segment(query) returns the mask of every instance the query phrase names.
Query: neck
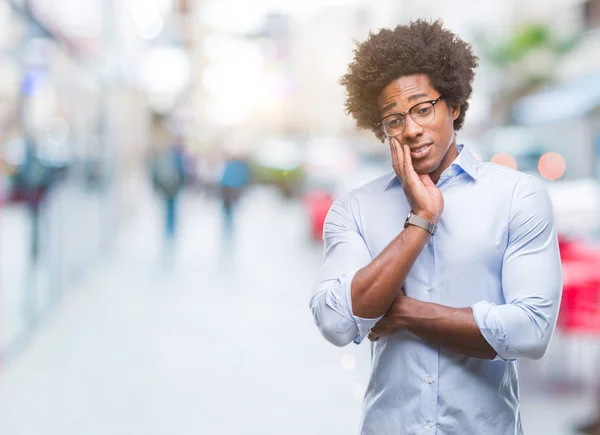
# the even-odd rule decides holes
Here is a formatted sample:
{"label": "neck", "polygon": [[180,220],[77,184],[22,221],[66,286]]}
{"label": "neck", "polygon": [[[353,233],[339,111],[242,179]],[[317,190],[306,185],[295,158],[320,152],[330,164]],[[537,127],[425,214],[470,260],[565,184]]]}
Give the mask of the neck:
{"label": "neck", "polygon": [[437,184],[442,173],[449,167],[459,154],[458,150],[455,139],[450,146],[438,168],[430,174],[430,177],[433,182]]}

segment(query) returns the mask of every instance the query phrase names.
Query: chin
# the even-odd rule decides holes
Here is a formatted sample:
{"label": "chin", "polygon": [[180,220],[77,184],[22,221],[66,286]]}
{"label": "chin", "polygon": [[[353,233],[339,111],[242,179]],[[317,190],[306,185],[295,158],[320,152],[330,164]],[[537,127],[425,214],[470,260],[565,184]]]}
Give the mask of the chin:
{"label": "chin", "polygon": [[425,161],[415,163],[414,161],[413,163],[415,170],[415,172],[420,175],[423,174],[430,174],[436,170],[437,170],[440,164],[440,162],[433,161],[429,160],[425,160]]}

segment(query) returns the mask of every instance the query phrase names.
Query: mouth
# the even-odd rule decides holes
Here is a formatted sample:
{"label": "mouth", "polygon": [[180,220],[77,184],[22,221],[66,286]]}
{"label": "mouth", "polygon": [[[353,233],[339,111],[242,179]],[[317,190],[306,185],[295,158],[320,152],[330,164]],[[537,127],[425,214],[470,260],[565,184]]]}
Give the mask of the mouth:
{"label": "mouth", "polygon": [[427,144],[412,148],[411,149],[411,157],[414,159],[422,159],[428,156],[432,148],[432,144]]}

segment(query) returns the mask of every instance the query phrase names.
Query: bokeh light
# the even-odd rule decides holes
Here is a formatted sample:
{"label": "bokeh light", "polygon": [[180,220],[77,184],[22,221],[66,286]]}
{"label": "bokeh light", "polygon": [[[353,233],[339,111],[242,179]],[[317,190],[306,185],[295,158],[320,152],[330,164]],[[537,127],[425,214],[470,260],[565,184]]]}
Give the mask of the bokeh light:
{"label": "bokeh light", "polygon": [[512,155],[504,153],[498,153],[492,157],[490,161],[494,163],[508,167],[512,169],[517,169],[517,161]]}
{"label": "bokeh light", "polygon": [[553,152],[549,152],[541,156],[538,165],[538,169],[541,175],[546,179],[554,181],[562,177],[566,169],[566,164],[565,160],[559,153]]}

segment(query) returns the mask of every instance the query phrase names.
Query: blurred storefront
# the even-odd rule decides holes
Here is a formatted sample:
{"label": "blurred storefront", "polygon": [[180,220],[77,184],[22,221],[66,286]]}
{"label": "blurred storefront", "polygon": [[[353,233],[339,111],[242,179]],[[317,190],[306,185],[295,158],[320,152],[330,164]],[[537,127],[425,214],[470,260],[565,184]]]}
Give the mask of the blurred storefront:
{"label": "blurred storefront", "polygon": [[[3,171],[3,204],[0,216],[1,232],[1,330],[0,351],[8,356],[60,298],[65,282],[83,270],[99,244],[100,218],[98,214],[100,199],[87,192],[81,180],[86,163],[99,153],[100,142],[98,137],[101,112],[98,83],[90,72],[81,67],[68,40],[48,23],[43,23],[33,10],[20,3],[2,1],[0,5],[0,19],[3,30],[0,45],[0,64],[1,74],[0,95],[2,110],[0,116]],[[37,168],[37,179],[30,168]]]}
{"label": "blurred storefront", "polygon": [[570,176],[574,178],[582,178],[594,176],[600,180],[600,122],[600,73],[579,78],[566,83],[557,85],[545,91],[525,97],[515,105],[513,115],[516,122],[520,125],[526,126],[543,137],[543,146],[560,152],[570,163]]}
{"label": "blurred storefront", "polygon": [[[140,166],[147,141],[148,105],[146,95],[135,84],[138,80],[137,70],[131,71],[121,57],[128,49],[137,52],[118,32],[118,11],[111,2],[98,1],[84,2],[71,1],[57,10],[53,1],[38,0],[26,2],[0,0],[0,25],[3,29],[0,39],[0,142],[2,146],[3,205],[0,214],[1,241],[0,353],[9,358],[50,309],[60,301],[69,285],[84,274],[86,270],[114,241],[119,222],[129,213],[126,191],[134,168]],[[31,155],[50,176],[33,206],[19,184],[19,173],[25,171],[27,155]]]}
{"label": "blurred storefront", "polygon": [[565,161],[565,173],[549,186],[552,193],[558,220],[562,230],[586,238],[600,236],[600,223],[598,219],[600,212],[600,63],[598,57],[592,54],[600,51],[600,1],[594,0],[569,2],[565,6],[566,15],[573,17],[572,23],[578,34],[575,44],[563,50],[559,61],[544,69],[552,73],[552,80],[542,87],[519,98],[511,108],[510,116],[514,124],[510,129],[523,139],[519,142],[521,152],[514,150],[524,163],[528,159],[537,171],[542,154],[556,151]]}

